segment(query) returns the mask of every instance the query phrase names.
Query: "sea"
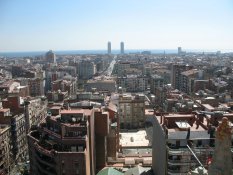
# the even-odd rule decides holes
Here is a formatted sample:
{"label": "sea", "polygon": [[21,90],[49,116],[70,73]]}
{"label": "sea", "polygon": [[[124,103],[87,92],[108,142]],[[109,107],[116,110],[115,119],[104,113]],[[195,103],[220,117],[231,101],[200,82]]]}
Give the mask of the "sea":
{"label": "sea", "polygon": [[[19,57],[32,57],[44,55],[44,54],[49,51],[28,51],[24,52],[0,52],[0,57],[6,57],[10,58]],[[53,51],[56,55],[77,55],[94,54],[107,54],[107,51],[105,50],[70,50],[56,51],[57,50]],[[140,53],[144,51],[149,51],[153,54],[164,54],[164,51],[166,54],[170,54],[177,53],[177,50],[173,49],[175,50],[125,50],[126,55],[127,54],[134,53]],[[118,50],[112,50],[112,54],[120,54],[120,51]]]}
{"label": "sea", "polygon": [[[47,52],[49,51],[26,51],[24,52],[0,52],[0,58],[3,57],[11,58],[20,57],[34,57],[43,55]],[[107,54],[107,50],[61,50],[55,51],[57,50],[53,51],[56,55],[76,55],[95,54]],[[144,51],[150,51],[152,55],[153,54],[165,54],[163,53],[170,54],[177,54],[177,49],[163,49],[165,50],[159,49],[149,50],[137,49],[133,50],[125,50],[125,54],[136,53],[140,53]],[[216,53],[216,51],[212,50],[187,50],[185,51],[191,53],[189,52],[201,53],[205,52],[206,53]],[[120,54],[120,50],[112,50],[112,54]]]}

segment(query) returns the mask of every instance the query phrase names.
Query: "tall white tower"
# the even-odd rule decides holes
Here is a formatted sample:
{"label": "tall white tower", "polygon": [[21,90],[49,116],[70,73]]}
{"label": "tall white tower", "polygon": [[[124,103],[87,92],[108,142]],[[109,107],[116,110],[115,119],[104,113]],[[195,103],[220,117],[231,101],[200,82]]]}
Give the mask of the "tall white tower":
{"label": "tall white tower", "polygon": [[124,54],[124,42],[121,42],[120,45],[121,50],[121,54]]}
{"label": "tall white tower", "polygon": [[111,42],[108,42],[107,46],[108,50],[108,54],[111,54]]}

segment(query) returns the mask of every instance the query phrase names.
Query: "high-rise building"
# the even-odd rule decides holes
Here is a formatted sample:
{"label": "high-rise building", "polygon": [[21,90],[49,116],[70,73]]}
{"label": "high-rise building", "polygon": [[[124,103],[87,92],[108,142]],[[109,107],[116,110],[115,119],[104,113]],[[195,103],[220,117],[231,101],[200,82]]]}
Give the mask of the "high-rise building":
{"label": "high-rise building", "polygon": [[111,54],[111,42],[108,42],[108,54]]}
{"label": "high-rise building", "polygon": [[45,60],[49,63],[56,63],[56,58],[55,53],[51,50],[49,51],[45,54]]}
{"label": "high-rise building", "polygon": [[178,47],[178,54],[180,55],[182,52],[182,47]]}
{"label": "high-rise building", "polygon": [[121,54],[124,54],[124,42],[121,42],[120,45],[121,50]]}
{"label": "high-rise building", "polygon": [[181,73],[185,71],[187,71],[193,68],[193,66],[186,65],[182,64],[176,64],[172,65],[171,77],[171,81],[172,87],[176,89],[181,90],[181,80],[182,78]]}

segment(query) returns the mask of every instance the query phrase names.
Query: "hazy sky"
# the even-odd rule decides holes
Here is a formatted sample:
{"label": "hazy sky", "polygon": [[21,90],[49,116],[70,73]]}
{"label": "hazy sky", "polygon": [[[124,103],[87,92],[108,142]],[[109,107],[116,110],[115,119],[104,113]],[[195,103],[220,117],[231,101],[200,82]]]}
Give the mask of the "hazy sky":
{"label": "hazy sky", "polygon": [[218,50],[233,50],[233,0],[0,0],[0,52],[11,51],[24,51],[59,50],[87,50],[106,49],[108,40],[112,42],[112,49],[119,49],[121,41],[125,41],[125,49],[175,49],[180,46],[185,49],[196,49],[207,50],[211,49]]}

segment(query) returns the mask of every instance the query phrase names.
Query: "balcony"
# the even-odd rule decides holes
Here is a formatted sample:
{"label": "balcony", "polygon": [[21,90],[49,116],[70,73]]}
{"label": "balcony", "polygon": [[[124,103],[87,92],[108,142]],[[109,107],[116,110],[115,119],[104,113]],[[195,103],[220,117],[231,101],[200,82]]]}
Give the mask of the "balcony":
{"label": "balcony", "polygon": [[42,128],[41,128],[43,132],[47,133],[48,135],[53,136],[55,141],[65,144],[85,144],[86,142],[87,137],[86,135],[80,136],[71,136],[73,137],[66,136],[62,137],[62,136],[44,127]]}
{"label": "balcony", "polygon": [[55,137],[59,139],[61,139],[61,135],[58,134],[50,130],[45,127],[40,128],[42,129],[42,131],[46,132],[46,133]]}
{"label": "balcony", "polygon": [[187,171],[186,173],[182,173],[177,170],[178,171],[170,171],[170,170],[166,173],[169,175],[187,175]]}
{"label": "balcony", "polygon": [[47,156],[52,157],[54,156],[54,151],[50,151],[44,148],[39,145],[37,144],[39,143],[35,143],[34,145],[36,150],[40,153],[41,153]]}
{"label": "balcony", "polygon": [[188,165],[195,166],[196,164],[196,160],[194,159],[190,159],[192,160],[188,159],[174,160],[168,159],[168,163],[169,165],[180,166],[178,165],[183,166]]}
{"label": "balcony", "polygon": [[[171,155],[192,155],[192,154],[188,148],[187,147],[177,148],[178,149],[174,148],[167,147],[168,149],[168,154]],[[194,151],[198,156],[198,154],[200,155],[209,153],[213,153],[214,149],[210,147],[195,147],[191,149]]]}

